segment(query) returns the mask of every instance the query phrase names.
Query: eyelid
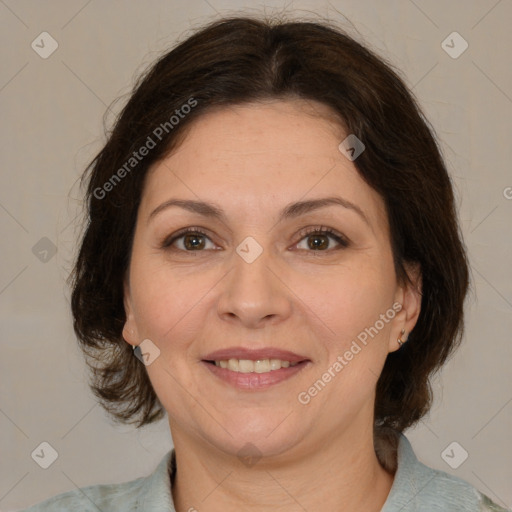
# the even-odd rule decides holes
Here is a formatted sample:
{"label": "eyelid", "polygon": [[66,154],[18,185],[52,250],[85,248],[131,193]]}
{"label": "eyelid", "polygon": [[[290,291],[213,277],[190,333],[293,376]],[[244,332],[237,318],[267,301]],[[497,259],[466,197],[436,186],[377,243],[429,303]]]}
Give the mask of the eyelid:
{"label": "eyelid", "polygon": [[[160,245],[161,248],[167,248],[171,246],[174,242],[183,236],[189,233],[197,233],[203,235],[212,241],[210,235],[204,229],[197,226],[191,226],[189,227],[183,228],[168,236],[164,238]],[[185,252],[193,252],[191,251],[182,251]]]}
{"label": "eyelid", "polygon": [[[351,245],[351,241],[344,235],[336,230],[327,226],[313,226],[302,229],[299,233],[300,237],[295,245],[296,245],[309,235],[317,233],[321,235],[325,235],[331,238],[335,239],[341,248],[346,248]],[[332,250],[318,251],[306,251],[309,252],[331,252]]]}

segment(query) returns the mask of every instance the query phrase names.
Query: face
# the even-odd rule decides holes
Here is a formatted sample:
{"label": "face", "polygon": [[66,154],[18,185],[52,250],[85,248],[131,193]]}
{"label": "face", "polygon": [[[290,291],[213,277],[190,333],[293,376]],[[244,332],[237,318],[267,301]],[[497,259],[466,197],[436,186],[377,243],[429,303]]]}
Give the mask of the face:
{"label": "face", "polygon": [[[152,362],[146,366],[152,384],[168,415],[174,441],[213,445],[226,454],[236,454],[248,441],[266,455],[305,453],[340,435],[372,428],[376,382],[389,352],[399,348],[397,340],[403,327],[408,334],[419,316],[420,292],[397,284],[389,236],[389,226],[382,198],[360,178],[354,164],[337,148],[347,135],[329,117],[327,107],[314,102],[292,100],[250,104],[213,111],[198,119],[179,148],[150,170],[143,192],[136,225],[130,265],[125,288],[126,323],[123,334],[127,342],[136,346],[144,340]],[[206,208],[169,204],[176,200],[208,203],[214,210]],[[318,199],[337,198],[337,202],[318,203]],[[297,362],[289,367],[274,360]],[[226,359],[235,359],[224,369]]]}

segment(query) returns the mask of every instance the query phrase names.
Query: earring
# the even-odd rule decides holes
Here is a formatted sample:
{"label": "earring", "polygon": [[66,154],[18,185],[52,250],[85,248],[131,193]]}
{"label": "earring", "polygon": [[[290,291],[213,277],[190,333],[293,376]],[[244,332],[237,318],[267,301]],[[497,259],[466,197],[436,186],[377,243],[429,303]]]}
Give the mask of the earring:
{"label": "earring", "polygon": [[401,335],[397,340],[398,343],[401,348],[402,346],[407,340],[402,340],[401,337],[402,336],[405,334],[405,329],[402,329],[401,331]]}

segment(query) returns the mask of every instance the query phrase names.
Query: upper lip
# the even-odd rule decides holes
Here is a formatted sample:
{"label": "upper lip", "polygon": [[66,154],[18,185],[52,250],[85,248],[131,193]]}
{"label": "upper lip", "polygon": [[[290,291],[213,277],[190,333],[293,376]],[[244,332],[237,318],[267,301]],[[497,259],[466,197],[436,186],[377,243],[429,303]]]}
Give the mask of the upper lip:
{"label": "upper lip", "polygon": [[309,359],[301,355],[289,351],[278,349],[274,347],[269,347],[258,349],[249,349],[242,347],[233,347],[215,351],[208,354],[204,357],[204,360],[209,361],[217,361],[233,359],[257,360],[270,359],[278,359],[291,362],[292,363],[299,362]]}

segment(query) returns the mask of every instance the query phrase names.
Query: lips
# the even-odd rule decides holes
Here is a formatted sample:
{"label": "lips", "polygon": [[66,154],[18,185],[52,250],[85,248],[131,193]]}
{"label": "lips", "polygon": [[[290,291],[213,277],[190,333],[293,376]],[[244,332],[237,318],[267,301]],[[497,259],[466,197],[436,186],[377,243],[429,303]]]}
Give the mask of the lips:
{"label": "lips", "polygon": [[205,361],[217,361],[233,359],[244,359],[254,361],[268,359],[278,359],[292,363],[297,363],[310,360],[306,357],[289,351],[278,349],[274,347],[270,347],[258,349],[249,349],[242,347],[234,347],[215,351],[208,354],[202,359]]}
{"label": "lips", "polygon": [[[293,352],[270,347],[258,349],[249,349],[242,347],[232,347],[226,349],[218,350],[207,354],[202,361],[205,368],[218,379],[228,385],[242,391],[263,391],[275,385],[290,379],[312,364],[310,360],[304,356]],[[287,366],[276,369],[268,368],[271,371],[242,373],[230,369],[226,367],[216,366],[215,362],[227,362],[231,364],[232,360],[237,360],[237,364],[243,361],[267,361],[267,365],[274,360],[288,362]]]}

